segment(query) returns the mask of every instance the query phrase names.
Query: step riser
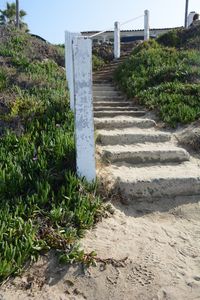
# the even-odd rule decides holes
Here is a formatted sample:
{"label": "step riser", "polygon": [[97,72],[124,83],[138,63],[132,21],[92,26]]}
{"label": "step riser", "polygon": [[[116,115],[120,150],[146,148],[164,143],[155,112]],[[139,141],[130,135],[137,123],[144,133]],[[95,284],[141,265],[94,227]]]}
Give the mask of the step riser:
{"label": "step riser", "polygon": [[105,105],[107,105],[110,103],[111,103],[110,106],[113,102],[117,104],[120,102],[126,103],[126,100],[123,98],[118,99],[120,98],[101,98],[97,97],[99,98],[94,97],[93,100],[93,104],[96,105],[101,105],[98,103],[100,103],[104,102],[109,103]]}
{"label": "step riser", "polygon": [[155,179],[155,180],[148,182],[143,181],[139,182],[139,181],[134,183],[132,182],[129,183],[120,181],[116,182],[122,194],[126,199],[130,201],[134,201],[140,199],[146,199],[148,200],[164,198],[172,198],[178,196],[183,196],[200,195],[200,177],[193,178],[187,177],[185,178]]}
{"label": "step riser", "polygon": [[94,102],[99,102],[99,101],[103,102],[104,101],[108,102],[110,101],[112,102],[116,100],[117,101],[122,101],[124,100],[125,102],[124,97],[118,96],[111,97],[109,96],[94,96],[93,99]]}
{"label": "step riser", "polygon": [[110,106],[112,107],[108,106],[100,106],[98,107],[94,106],[94,110],[97,111],[127,111],[128,109],[132,110],[137,111],[137,108],[135,107],[128,107],[126,106],[127,107],[122,106],[124,107],[115,106],[117,107]]}
{"label": "step riser", "polygon": [[95,124],[95,128],[98,129],[119,129],[135,127],[138,128],[150,128],[156,126],[155,122],[152,120],[142,120],[141,118],[141,121],[132,121],[128,122],[118,121],[113,120],[112,122],[107,122],[102,120],[100,123],[100,121],[96,121]]}
{"label": "step riser", "polygon": [[132,164],[152,163],[175,162],[179,163],[182,162],[187,161],[189,160],[189,156],[187,152],[180,149],[181,150],[173,151],[146,151],[130,152],[116,153],[112,153],[106,150],[102,151],[102,156],[103,160],[111,162],[126,162]]}
{"label": "step riser", "polygon": [[127,111],[119,111],[121,112],[117,111],[103,111],[101,112],[94,112],[94,117],[100,118],[101,117],[107,117],[124,116],[133,116],[131,117],[135,116],[140,117],[138,116],[143,116],[147,113],[143,111],[135,111],[131,112]]}
{"label": "step riser", "polygon": [[95,108],[102,107],[123,107],[123,108],[125,107],[130,108],[128,107],[132,108],[133,107],[133,103],[131,102],[127,102],[123,101],[125,102],[119,101],[121,102],[117,101],[113,102],[111,101],[107,101],[109,102],[94,102],[94,106]]}
{"label": "step riser", "polygon": [[112,83],[112,79],[106,80],[107,79],[103,79],[93,78],[93,84],[109,84],[110,83],[111,84]]}
{"label": "step riser", "polygon": [[116,97],[121,96],[121,93],[116,91],[94,91],[93,94],[94,97],[102,96],[109,97]]}
{"label": "step riser", "polygon": [[108,86],[108,87],[101,85],[103,86],[97,85],[99,86],[94,87],[96,86],[93,86],[93,94],[95,92],[99,92],[103,91],[108,92],[116,92],[116,88],[114,87]]}
{"label": "step riser", "polygon": [[93,76],[94,79],[99,78],[104,79],[109,78],[113,79],[113,74],[95,74],[94,78]]}
{"label": "step riser", "polygon": [[97,143],[98,142],[104,145],[118,145],[116,144],[122,145],[126,144],[128,145],[136,143],[140,143],[151,142],[153,143],[166,142],[170,140],[170,136],[169,135],[161,134],[154,135],[136,134],[126,134],[117,136],[102,135],[98,135],[97,139]]}
{"label": "step riser", "polygon": [[109,75],[114,72],[117,68],[117,66],[116,66],[114,67],[113,67],[109,69],[103,70],[105,69],[101,70],[100,70],[96,72],[95,73],[96,76],[101,75],[108,75],[109,73]]}

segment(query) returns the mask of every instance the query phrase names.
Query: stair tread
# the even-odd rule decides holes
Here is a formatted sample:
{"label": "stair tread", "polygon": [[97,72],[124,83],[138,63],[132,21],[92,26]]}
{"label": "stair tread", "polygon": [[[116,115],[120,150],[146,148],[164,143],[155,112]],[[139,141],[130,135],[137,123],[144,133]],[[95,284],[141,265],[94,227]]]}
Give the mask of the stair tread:
{"label": "stair tread", "polygon": [[146,113],[146,111],[144,110],[135,110],[134,107],[126,110],[116,110],[113,106],[113,110],[107,110],[107,109],[99,111],[97,112],[106,113],[113,113],[111,112],[116,113],[129,113],[133,112],[134,114],[134,112],[139,113],[139,112]]}
{"label": "stair tread", "polygon": [[96,123],[100,123],[102,122],[107,123],[112,122],[116,123],[114,122],[120,122],[124,123],[127,122],[131,122],[132,120],[133,124],[135,122],[152,121],[150,122],[157,124],[152,119],[144,118],[140,118],[129,116],[117,116],[113,118],[106,117],[104,118],[94,118],[94,120]]}
{"label": "stair tread", "polygon": [[133,102],[121,101],[100,101],[93,103],[96,105],[100,105],[98,106],[102,105],[102,106],[106,105],[107,107],[108,103],[110,105],[114,105],[118,104],[119,108],[121,105],[125,106],[123,105],[131,106],[129,105],[134,105],[134,104]]}
{"label": "stair tread", "polygon": [[138,127],[141,127],[147,129],[145,128],[155,127],[156,125],[155,121],[152,120],[147,118],[142,117],[122,116],[117,116],[113,117],[103,117],[99,118],[95,117],[94,119],[95,127],[100,129],[100,128],[105,130],[105,127],[107,130],[119,128]]}
{"label": "stair tread", "polygon": [[113,117],[118,116],[144,116],[146,113],[146,111],[133,111],[135,110],[123,111],[124,110],[117,111],[111,110],[113,111],[94,111],[94,116],[97,117],[104,117],[108,116],[112,117],[113,115]]}
{"label": "stair tread", "polygon": [[143,144],[137,143],[139,144],[121,145],[115,145],[101,146],[98,148],[103,158],[108,161],[113,162],[119,161],[122,162],[134,163],[135,164],[148,163],[173,162],[178,162],[189,161],[190,157],[189,153],[184,149],[173,145],[168,143],[159,143],[156,145],[152,143],[141,143]]}
{"label": "stair tread", "polygon": [[142,110],[141,110],[137,107],[132,106],[128,107],[128,110],[126,106],[115,106],[115,107],[107,105],[108,106],[102,106],[98,105],[100,106],[95,106],[94,109],[94,111],[100,111],[102,112],[109,111],[113,112],[111,111],[116,111],[118,112],[123,111],[127,112],[130,111],[128,112],[135,111],[144,111]]}
{"label": "stair tread", "polygon": [[176,151],[181,151],[187,153],[187,151],[183,148],[176,146],[170,143],[157,143],[156,145],[153,143],[137,143],[139,144],[127,145],[116,145],[100,146],[100,150],[103,151],[108,151],[112,153],[134,152],[149,152],[154,151],[159,152],[163,151],[167,152]]}
{"label": "stair tread", "polygon": [[184,162],[181,164],[175,164],[145,165],[135,165],[124,163],[116,163],[109,166],[110,170],[114,176],[119,179],[123,182],[131,183],[132,181],[137,182],[142,181],[142,182],[146,181],[148,182],[152,180],[166,179],[171,178],[169,179],[182,178],[198,178],[200,182],[200,167],[195,164],[191,162]]}
{"label": "stair tread", "polygon": [[129,128],[109,130],[102,129],[98,130],[97,141],[98,142],[105,145],[127,144],[144,143],[148,142],[157,143],[169,141],[171,139],[171,135],[167,133],[159,131],[157,131],[154,129],[152,130],[148,128],[144,130],[136,127],[133,127]]}
{"label": "stair tread", "polygon": [[125,99],[125,97],[120,95],[112,95],[114,96],[110,95],[94,95],[94,98],[101,99],[113,99],[111,98],[118,99]]}
{"label": "stair tread", "polygon": [[137,134],[144,135],[156,135],[160,134],[168,136],[170,136],[170,134],[169,133],[153,129],[142,129],[135,127],[131,127],[133,128],[116,129],[110,130],[109,131],[105,129],[98,130],[98,134],[100,135],[109,136],[117,136],[130,134],[137,135]]}

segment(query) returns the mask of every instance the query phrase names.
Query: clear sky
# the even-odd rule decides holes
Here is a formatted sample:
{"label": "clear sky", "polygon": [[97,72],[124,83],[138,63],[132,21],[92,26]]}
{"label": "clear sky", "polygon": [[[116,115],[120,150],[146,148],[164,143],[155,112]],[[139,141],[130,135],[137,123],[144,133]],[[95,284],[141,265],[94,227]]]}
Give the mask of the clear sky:
{"label": "clear sky", "polygon": [[[22,7],[28,14],[25,20],[28,23],[30,31],[43,37],[53,43],[64,43],[64,30],[74,31],[101,30],[112,28],[114,21],[123,22],[134,17],[142,15],[145,9],[150,9],[150,24],[151,28],[156,28],[182,26],[184,23],[185,0],[99,0],[56,0],[19,0],[21,9]],[[124,26],[122,29],[143,29],[143,19],[140,19]],[[200,0],[189,0],[189,11],[195,11],[200,12]],[[4,9],[6,2],[5,0],[0,0],[0,9]]]}

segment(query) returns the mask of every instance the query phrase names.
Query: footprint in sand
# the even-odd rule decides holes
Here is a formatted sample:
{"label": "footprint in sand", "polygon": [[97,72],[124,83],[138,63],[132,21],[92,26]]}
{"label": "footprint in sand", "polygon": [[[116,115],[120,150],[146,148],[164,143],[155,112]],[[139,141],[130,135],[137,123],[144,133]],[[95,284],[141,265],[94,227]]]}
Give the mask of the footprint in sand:
{"label": "footprint in sand", "polygon": [[188,257],[195,258],[199,256],[200,256],[199,251],[200,250],[191,246],[186,246],[182,248],[178,248],[180,249],[178,250],[181,255],[185,257]]}
{"label": "footprint in sand", "polygon": [[148,268],[146,265],[142,265],[138,264],[131,268],[131,270],[128,275],[127,278],[127,280],[131,281],[134,284],[138,284],[142,286],[146,286],[151,284],[153,281],[155,277],[152,271],[148,270]]}

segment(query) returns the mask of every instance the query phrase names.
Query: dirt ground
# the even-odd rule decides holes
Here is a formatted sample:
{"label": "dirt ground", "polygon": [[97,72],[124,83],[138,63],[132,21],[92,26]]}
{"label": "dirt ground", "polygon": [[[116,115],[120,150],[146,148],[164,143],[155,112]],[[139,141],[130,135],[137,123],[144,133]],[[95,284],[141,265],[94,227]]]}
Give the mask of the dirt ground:
{"label": "dirt ground", "polygon": [[[138,202],[127,205],[120,203],[118,195],[112,195],[112,213],[97,224],[95,228],[88,232],[81,242],[83,248],[86,252],[97,251],[98,261],[96,267],[91,267],[87,269],[81,265],[72,265],[68,266],[60,264],[52,251],[47,255],[41,256],[37,262],[20,276],[5,282],[0,288],[0,300],[24,300],[28,299],[43,300],[137,300],[200,300],[200,197],[178,197],[174,199],[164,199],[152,202]],[[186,147],[192,155],[192,159],[199,163],[199,126],[198,122],[189,126],[172,131],[174,142],[178,142]],[[103,166],[99,163],[98,168],[100,170]]]}
{"label": "dirt ground", "polygon": [[[23,300],[27,299],[44,300],[123,300],[200,300],[200,197],[178,197],[174,199],[164,199],[152,202],[137,202],[126,205],[121,202],[118,195],[112,195],[111,205],[112,205],[111,213],[86,234],[85,238],[81,240],[81,245],[86,252],[96,250],[99,261],[95,267],[86,268],[81,265],[72,265],[68,266],[60,264],[52,251],[47,255],[41,256],[37,262],[20,276],[9,280],[0,287],[0,300]],[[194,124],[173,132],[173,139],[185,146],[192,154],[192,160],[196,160],[196,164],[200,162],[198,151],[194,152],[199,140],[199,124]],[[101,174],[103,165],[99,164],[98,168]],[[190,133],[194,133],[194,143]]]}
{"label": "dirt ground", "polygon": [[21,276],[9,281],[2,286],[0,292],[0,299],[9,300],[18,299],[73,300],[85,299],[92,300],[110,299],[121,300],[180,300],[184,299],[191,300],[200,300],[200,199],[193,197],[166,199],[152,203],[137,203],[126,206],[113,199],[114,214],[100,222],[93,230],[89,231],[82,241],[83,248],[87,251],[96,250],[99,258],[103,260],[107,259],[106,263],[98,262],[96,267],[86,269],[79,265],[73,266],[65,266],[59,264],[54,254],[50,253],[46,256],[40,257],[39,261]]}

